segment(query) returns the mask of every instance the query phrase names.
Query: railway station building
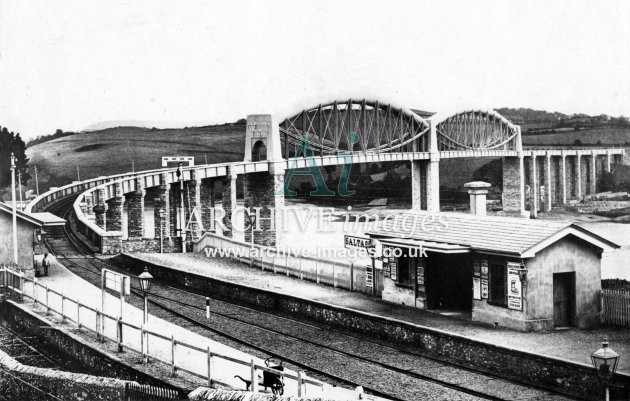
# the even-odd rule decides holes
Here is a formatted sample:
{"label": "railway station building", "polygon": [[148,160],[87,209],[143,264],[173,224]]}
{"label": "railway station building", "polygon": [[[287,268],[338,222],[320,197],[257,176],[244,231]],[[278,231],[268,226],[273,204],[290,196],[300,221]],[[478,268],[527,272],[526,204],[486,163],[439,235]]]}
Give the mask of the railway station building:
{"label": "railway station building", "polygon": [[[17,241],[18,247],[18,268],[30,277],[34,276],[34,265],[35,261],[41,259],[41,256],[44,252],[43,238],[49,234],[63,228],[65,224],[65,220],[48,212],[36,213],[28,213],[16,210]],[[0,265],[14,266],[13,228],[12,219],[13,209],[12,207],[0,202]]]}
{"label": "railway station building", "polygon": [[[478,214],[454,213],[433,214],[425,212],[402,213],[395,219],[387,219],[376,229],[366,234],[382,243],[383,257],[374,273],[374,290],[383,300],[502,327],[525,331],[543,331],[563,327],[593,328],[600,322],[601,253],[619,247],[614,243],[570,222],[549,221],[485,215],[485,206],[479,208],[479,199],[471,199],[471,208],[474,212],[476,203]],[[483,192],[475,188],[473,196]]]}

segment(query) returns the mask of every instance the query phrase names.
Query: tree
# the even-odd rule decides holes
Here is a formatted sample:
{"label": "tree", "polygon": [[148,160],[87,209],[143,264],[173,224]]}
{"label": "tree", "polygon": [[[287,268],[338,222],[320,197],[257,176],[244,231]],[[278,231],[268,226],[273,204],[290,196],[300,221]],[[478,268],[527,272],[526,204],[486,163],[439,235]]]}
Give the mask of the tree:
{"label": "tree", "polygon": [[24,187],[31,177],[28,171],[28,159],[25,152],[26,146],[19,133],[10,132],[6,127],[0,127],[0,187],[5,187],[10,185],[11,181],[11,172],[10,168],[11,160],[10,154],[13,152],[16,158],[16,165],[17,169],[16,174],[16,184],[17,182],[17,171],[21,172],[21,178],[22,184]]}

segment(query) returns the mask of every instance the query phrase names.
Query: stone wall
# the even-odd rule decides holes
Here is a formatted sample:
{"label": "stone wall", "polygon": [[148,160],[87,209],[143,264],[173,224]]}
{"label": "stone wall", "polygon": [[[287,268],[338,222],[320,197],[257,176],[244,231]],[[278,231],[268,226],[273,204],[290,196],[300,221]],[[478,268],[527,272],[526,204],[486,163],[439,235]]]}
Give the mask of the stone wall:
{"label": "stone wall", "polygon": [[[0,351],[0,397],[18,400],[34,400],[47,399],[46,393],[65,400],[110,400],[115,401],[125,399],[125,388],[127,381],[111,378],[93,376],[85,374],[65,372],[56,370],[34,367],[21,364],[2,351]],[[45,393],[37,389],[45,389]]]}
{"label": "stone wall", "polygon": [[[150,264],[152,273],[158,280],[164,280],[214,298],[259,309],[266,312],[281,313],[313,320],[346,330],[356,331],[365,335],[396,343],[415,347],[429,356],[439,358],[458,365],[479,371],[500,376],[518,382],[541,387],[573,396],[580,399],[589,400],[600,397],[597,376],[591,366],[539,355],[477,341],[469,338],[439,330],[314,301],[307,300],[269,291],[253,288]],[[131,266],[135,263],[138,268],[148,263],[127,255],[121,255],[122,261]],[[616,374],[614,383],[630,385],[630,375]]]}
{"label": "stone wall", "polygon": [[[129,238],[121,240],[120,248],[117,253],[113,248],[106,254],[117,254],[123,252],[139,252],[160,253],[160,238]],[[182,251],[182,246],[181,237],[174,237],[170,238],[164,238],[162,244],[164,253],[178,253]]]}

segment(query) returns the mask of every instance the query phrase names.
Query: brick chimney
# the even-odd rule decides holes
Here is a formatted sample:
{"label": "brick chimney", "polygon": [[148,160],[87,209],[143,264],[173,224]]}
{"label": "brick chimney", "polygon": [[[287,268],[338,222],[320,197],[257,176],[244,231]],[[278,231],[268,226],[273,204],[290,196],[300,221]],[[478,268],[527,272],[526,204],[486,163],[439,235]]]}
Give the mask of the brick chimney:
{"label": "brick chimney", "polygon": [[491,187],[490,183],[479,181],[475,181],[464,184],[464,187],[468,189],[468,192],[470,196],[470,210],[472,214],[482,216],[486,216],[486,196],[488,192],[488,188]]}

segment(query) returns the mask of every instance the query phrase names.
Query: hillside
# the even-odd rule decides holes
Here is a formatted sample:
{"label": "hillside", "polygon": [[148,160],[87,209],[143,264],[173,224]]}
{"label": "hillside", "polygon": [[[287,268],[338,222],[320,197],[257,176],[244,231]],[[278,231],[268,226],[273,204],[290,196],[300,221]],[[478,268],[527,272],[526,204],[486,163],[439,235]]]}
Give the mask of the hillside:
{"label": "hillside", "polygon": [[[194,156],[196,164],[203,164],[206,159],[210,163],[224,162],[241,160],[244,147],[245,123],[237,123],[178,129],[161,129],[137,127],[117,127],[59,137],[27,148],[27,155],[30,159],[30,166],[37,165],[41,190],[53,186],[64,185],[76,179],[78,165],[81,179],[85,179],[131,171],[133,160],[136,171],[159,168],[162,156]],[[496,110],[523,127],[523,142],[526,147],[547,147],[602,146],[621,147],[630,145],[630,127],[623,118],[593,117],[552,113],[528,109],[503,109]],[[458,190],[466,182],[471,180],[474,171],[493,159],[466,159],[446,162],[441,166],[442,186]],[[34,180],[30,180],[29,188],[34,189]]]}
{"label": "hillside", "polygon": [[[79,169],[81,179],[85,179],[131,171],[133,159],[135,170],[147,170],[161,167],[161,156],[194,156],[196,164],[203,164],[206,157],[209,163],[235,161],[241,159],[244,146],[245,124],[225,124],[212,126],[177,129],[151,129],[135,127],[118,127],[66,136],[27,148],[27,155],[30,159],[30,165],[38,167],[40,190],[49,186],[64,185],[77,178],[77,165]],[[33,181],[28,188],[35,187]]]}

